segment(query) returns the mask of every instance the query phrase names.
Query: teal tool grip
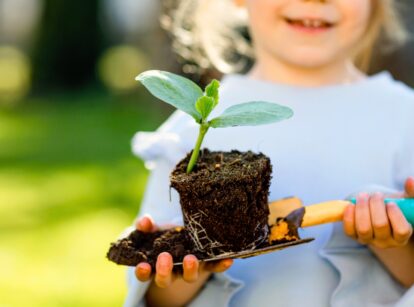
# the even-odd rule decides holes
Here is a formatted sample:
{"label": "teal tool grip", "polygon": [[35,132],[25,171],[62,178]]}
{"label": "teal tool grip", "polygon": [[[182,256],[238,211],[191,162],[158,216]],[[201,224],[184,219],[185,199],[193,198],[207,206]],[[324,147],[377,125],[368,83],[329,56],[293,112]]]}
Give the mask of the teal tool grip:
{"label": "teal tool grip", "polygon": [[[414,227],[414,198],[407,198],[393,199],[387,198],[383,200],[386,204],[390,202],[392,202],[396,203],[409,223]],[[357,199],[353,198],[348,201],[350,201],[354,204],[356,204],[356,200]]]}

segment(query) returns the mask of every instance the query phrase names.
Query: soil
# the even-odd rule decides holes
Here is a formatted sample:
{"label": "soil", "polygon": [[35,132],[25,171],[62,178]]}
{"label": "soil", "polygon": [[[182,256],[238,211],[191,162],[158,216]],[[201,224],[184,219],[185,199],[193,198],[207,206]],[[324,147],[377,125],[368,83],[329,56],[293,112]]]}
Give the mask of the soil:
{"label": "soil", "polygon": [[186,174],[186,168],[191,154],[178,163],[171,175],[171,186],[179,192],[184,222],[184,227],[161,231],[153,233],[143,233],[137,230],[132,232],[128,237],[112,244],[106,257],[119,264],[134,266],[140,262],[148,262],[153,268],[158,254],[165,251],[172,254],[174,262],[182,262],[184,256],[188,254],[195,254],[200,260],[224,253],[251,250],[285,242],[291,240],[286,238],[270,241],[269,237],[270,231],[268,223],[269,208],[268,203],[268,193],[272,169],[269,158],[262,154],[256,154],[250,151],[246,152],[233,151],[229,152],[211,152],[205,149],[201,152],[196,166],[190,174]]}
{"label": "soil", "polygon": [[268,222],[269,209],[268,204],[268,193],[272,169],[269,158],[262,154],[256,154],[250,151],[246,152],[233,151],[229,152],[214,152],[204,149],[200,154],[197,164],[193,171],[187,175],[186,168],[191,154],[178,163],[170,178],[172,187],[177,190],[180,196],[180,202],[183,214],[184,224],[195,245],[197,251],[206,253],[211,256],[226,252],[231,252],[254,249],[268,238],[269,231]]}
{"label": "soil", "polygon": [[[172,255],[174,263],[182,263],[184,257],[189,254],[193,254],[200,260],[210,258],[206,253],[201,253],[196,250],[192,241],[185,229],[176,228],[152,233],[146,233],[136,230],[131,233],[128,237],[117,241],[116,243],[112,243],[107,255],[108,259],[120,265],[135,266],[141,262],[146,262],[150,264],[154,272],[155,270],[155,265],[158,255],[163,252],[168,252]],[[301,239],[293,235],[290,232],[276,238],[270,238],[258,246],[258,248],[264,248]],[[182,273],[182,266],[174,266],[174,272],[178,273]],[[297,227],[293,232],[297,234]]]}
{"label": "soil", "polygon": [[154,268],[155,263],[158,255],[163,252],[169,252],[172,256],[174,262],[181,262],[185,255],[190,254],[196,255],[198,259],[205,259],[206,255],[195,251],[194,246],[186,230],[180,227],[170,229],[151,233],[147,233],[137,230],[133,231],[128,237],[119,240],[115,243],[112,243],[107,254],[108,259],[118,264],[130,266],[135,266],[141,262],[147,262]]}

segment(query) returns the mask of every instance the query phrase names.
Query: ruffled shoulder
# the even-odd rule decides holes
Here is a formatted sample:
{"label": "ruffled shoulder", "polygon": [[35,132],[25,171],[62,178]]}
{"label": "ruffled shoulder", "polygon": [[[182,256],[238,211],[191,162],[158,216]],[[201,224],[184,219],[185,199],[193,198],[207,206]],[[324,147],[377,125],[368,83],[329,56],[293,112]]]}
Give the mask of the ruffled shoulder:
{"label": "ruffled shoulder", "polygon": [[175,164],[185,156],[187,152],[189,152],[194,144],[197,130],[196,124],[193,119],[186,114],[180,111],[175,111],[155,132],[149,132],[141,131],[136,133],[132,140],[132,150],[134,154],[144,160],[147,168],[153,168],[156,162],[161,159],[165,159],[170,163]]}

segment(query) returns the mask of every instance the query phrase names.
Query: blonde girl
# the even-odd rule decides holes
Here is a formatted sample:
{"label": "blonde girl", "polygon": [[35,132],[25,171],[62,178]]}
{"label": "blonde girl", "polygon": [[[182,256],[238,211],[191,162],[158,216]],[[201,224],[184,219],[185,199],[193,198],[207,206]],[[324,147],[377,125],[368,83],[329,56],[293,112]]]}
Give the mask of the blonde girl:
{"label": "blonde girl", "polygon": [[[374,49],[386,49],[400,45],[407,37],[399,19],[394,0],[213,0],[187,1],[162,20],[177,39],[173,47],[187,59],[205,69],[214,67],[225,73],[220,93],[222,102],[217,112],[233,104],[249,100],[265,100],[283,103],[296,111],[293,119],[279,124],[253,128],[234,128],[227,131],[212,131],[205,141],[205,146],[217,151],[235,149],[261,151],[270,157],[274,167],[274,177],[270,189],[270,200],[297,194],[307,204],[330,199],[341,199],[357,192],[357,205],[348,207],[342,224],[320,226],[303,230],[302,237],[316,237],[313,243],[279,252],[239,261],[225,260],[211,265],[200,265],[193,255],[185,256],[182,276],[172,275],[172,256],[165,252],[159,255],[154,276],[148,263],[142,263],[130,270],[129,289],[126,306],[316,306],[414,306],[414,246],[411,227],[395,204],[384,205],[384,193],[394,193],[405,188],[406,196],[414,197],[414,178],[407,179],[414,171],[414,90],[394,80],[387,71],[370,77],[364,73]],[[138,133],[133,141],[134,152],[153,165],[137,227],[144,231],[153,231],[157,225],[181,223],[177,194],[169,204],[168,176],[178,159],[191,149],[195,136],[195,124],[182,113],[176,112],[153,134]],[[246,75],[238,74],[247,66],[248,58],[254,63]],[[251,46],[242,33],[245,26],[253,39]]]}

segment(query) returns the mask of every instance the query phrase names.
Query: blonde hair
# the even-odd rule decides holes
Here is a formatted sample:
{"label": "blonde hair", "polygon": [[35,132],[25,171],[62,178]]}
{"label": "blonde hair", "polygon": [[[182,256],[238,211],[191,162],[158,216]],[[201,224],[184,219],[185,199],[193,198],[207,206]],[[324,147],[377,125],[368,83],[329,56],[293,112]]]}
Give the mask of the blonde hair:
{"label": "blonde hair", "polygon": [[[247,70],[254,59],[254,55],[247,29],[248,23],[246,10],[235,6],[232,0],[164,0],[166,10],[161,19],[161,25],[172,34],[174,51],[180,56],[184,63],[183,70],[187,73],[197,73],[212,69],[216,69],[223,73],[242,72]],[[408,40],[408,34],[401,20],[395,0],[372,0],[372,10],[369,24],[363,37],[355,52],[354,60],[357,67],[364,71],[368,71],[374,48],[381,42],[381,51],[389,51],[401,46]]]}
{"label": "blonde hair", "polygon": [[409,37],[408,33],[403,23],[395,0],[371,0],[372,4],[372,10],[369,25],[361,41],[354,58],[357,67],[364,71],[368,71],[376,45],[381,43],[381,52],[390,52],[404,45],[407,41]]}

